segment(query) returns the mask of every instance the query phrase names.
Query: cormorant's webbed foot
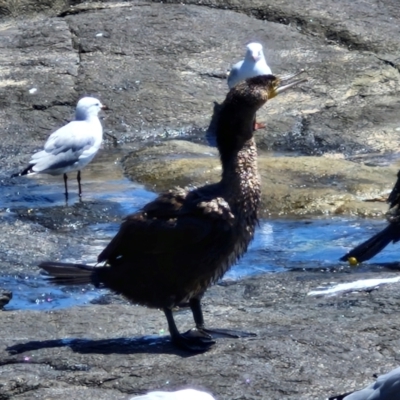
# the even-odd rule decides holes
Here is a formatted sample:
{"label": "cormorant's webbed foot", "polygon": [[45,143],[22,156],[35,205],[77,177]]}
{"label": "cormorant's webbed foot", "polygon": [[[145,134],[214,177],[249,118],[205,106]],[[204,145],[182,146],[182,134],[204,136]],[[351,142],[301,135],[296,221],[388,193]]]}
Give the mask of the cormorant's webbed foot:
{"label": "cormorant's webbed foot", "polygon": [[256,334],[237,330],[227,329],[215,329],[205,328],[204,324],[204,320],[201,307],[200,299],[196,298],[192,298],[189,302],[190,307],[192,311],[194,320],[196,324],[197,331],[202,332],[207,335],[207,334],[211,337],[219,337],[238,338],[253,337],[257,336]]}
{"label": "cormorant's webbed foot", "polygon": [[209,334],[203,331],[196,329],[192,329],[177,336],[171,336],[173,342],[179,347],[185,350],[196,352],[203,352],[208,350],[212,346],[216,343]]}
{"label": "cormorant's webbed foot", "polygon": [[182,334],[178,330],[175,324],[173,317],[172,310],[165,308],[164,310],[168,323],[170,333],[173,344],[182,349],[187,351],[194,352],[204,352],[208,350],[211,346],[215,344],[210,335],[204,332],[194,329],[188,331]]}

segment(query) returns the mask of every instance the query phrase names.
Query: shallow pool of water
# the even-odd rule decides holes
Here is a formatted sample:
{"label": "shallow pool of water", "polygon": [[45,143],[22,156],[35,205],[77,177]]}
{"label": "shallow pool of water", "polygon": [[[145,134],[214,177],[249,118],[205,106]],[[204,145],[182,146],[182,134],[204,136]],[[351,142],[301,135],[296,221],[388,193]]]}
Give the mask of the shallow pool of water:
{"label": "shallow pool of water", "polygon": [[[337,260],[351,247],[366,239],[386,225],[384,221],[334,217],[330,218],[262,220],[257,230],[255,238],[246,254],[225,276],[226,280],[236,279],[255,274],[269,272],[277,272],[294,269],[308,269],[312,268],[327,269],[340,267],[349,268],[345,263],[341,263]],[[141,185],[133,183],[123,176],[118,160],[121,155],[118,151],[111,151],[100,155],[82,174],[83,200],[111,201],[119,204],[120,217],[136,210],[155,197],[155,193],[148,191]],[[0,287],[13,291],[13,298],[5,309],[23,309],[48,310],[88,303],[107,293],[106,289],[96,289],[91,286],[66,288],[49,285],[42,276],[4,276],[0,277]],[[0,209],[4,212],[16,207],[51,207],[65,204],[64,189],[62,177],[39,176],[31,178],[22,178],[16,183],[3,186],[0,202]],[[101,223],[86,227],[84,233],[90,240],[82,244],[83,253],[62,261],[77,262],[95,262],[97,255],[118,231],[119,223]],[[373,259],[373,265],[385,262],[394,262],[398,260],[399,245],[389,245],[382,253]],[[69,182],[70,197],[68,202],[69,206],[78,200],[75,174],[71,174]]]}
{"label": "shallow pool of water", "polygon": [[[382,221],[331,218],[326,219],[292,220],[288,219],[278,220],[263,220],[256,232],[255,238],[245,256],[225,275],[224,280],[234,280],[251,275],[268,272],[276,272],[294,269],[326,269],[339,267],[350,268],[345,264],[338,261],[350,246],[355,245],[380,229],[383,224]],[[49,285],[43,277],[39,276],[16,277],[4,276],[0,278],[0,286],[13,291],[13,299],[5,309],[22,309],[45,310],[61,308],[77,305],[87,304],[107,293],[107,289],[97,289],[89,285],[82,287],[58,287]],[[92,237],[86,248],[86,257],[95,259],[97,255],[118,230],[118,224],[104,224],[91,227]],[[374,258],[372,265],[398,261],[398,245],[389,245],[386,250]],[[64,261],[78,261],[76,260],[70,259]]]}

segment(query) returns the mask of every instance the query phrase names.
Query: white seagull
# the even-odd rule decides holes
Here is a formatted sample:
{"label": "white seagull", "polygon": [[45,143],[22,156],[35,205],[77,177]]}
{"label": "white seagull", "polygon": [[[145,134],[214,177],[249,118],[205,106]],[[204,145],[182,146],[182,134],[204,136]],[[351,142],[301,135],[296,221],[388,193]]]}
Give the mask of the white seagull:
{"label": "white seagull", "polygon": [[[245,59],[235,64],[231,69],[228,76],[228,80],[227,80],[229,89],[233,88],[237,84],[242,81],[256,76],[263,75],[268,75],[272,74],[271,70],[266,61],[263,52],[263,48],[261,44],[256,42],[251,42],[246,47]],[[254,125],[254,130],[265,128],[265,124],[261,123],[257,123],[255,120]]]}
{"label": "white seagull", "polygon": [[68,199],[67,178],[67,172],[77,171],[77,178],[79,190],[79,196],[82,196],[80,170],[88,164],[94,157],[98,151],[101,145],[103,137],[103,130],[98,116],[99,110],[108,108],[97,99],[92,97],[84,97],[78,101],[75,113],[75,120],[52,133],[44,145],[44,149],[32,155],[29,165],[22,172],[12,175],[12,177],[42,173],[53,175],[59,175],[63,174],[65,187],[65,193],[66,199]]}
{"label": "white seagull", "polygon": [[216,400],[211,395],[205,392],[200,391],[192,389],[186,389],[173,392],[158,391],[150,392],[144,395],[131,397],[126,398],[126,400]]}
{"label": "white seagull", "polygon": [[230,89],[240,82],[246,79],[261,75],[267,75],[272,74],[271,70],[266,61],[263,52],[263,46],[259,43],[254,42],[247,45],[246,48],[247,48],[244,60],[241,61],[235,64],[231,69],[228,76],[228,85],[229,89]]}
{"label": "white seagull", "polygon": [[329,400],[393,400],[400,399],[400,366],[386,374],[379,376],[375,382],[365,388],[361,390],[343,395],[331,397]]}

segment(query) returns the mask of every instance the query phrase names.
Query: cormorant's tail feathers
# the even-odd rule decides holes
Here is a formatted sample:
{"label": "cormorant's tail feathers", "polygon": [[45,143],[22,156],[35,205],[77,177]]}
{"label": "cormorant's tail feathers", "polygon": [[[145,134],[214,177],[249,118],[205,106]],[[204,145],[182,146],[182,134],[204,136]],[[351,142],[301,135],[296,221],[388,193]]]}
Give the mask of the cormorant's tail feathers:
{"label": "cormorant's tail feathers", "polygon": [[371,259],[373,257],[381,251],[391,242],[397,242],[400,238],[400,226],[396,224],[391,223],[384,229],[366,241],[357,246],[340,259],[340,261],[347,261],[351,258],[355,258],[358,263]]}
{"label": "cormorant's tail feathers", "polygon": [[48,278],[52,283],[66,285],[72,285],[92,283],[97,285],[98,283],[96,276],[96,267],[90,266],[83,264],[66,263],[56,262],[43,262],[38,266],[47,272],[49,276]]}
{"label": "cormorant's tail feathers", "polygon": [[29,164],[24,170],[18,173],[15,173],[11,175],[11,179],[12,178],[20,176],[27,175],[30,173],[34,172],[32,168],[33,168],[34,164]]}

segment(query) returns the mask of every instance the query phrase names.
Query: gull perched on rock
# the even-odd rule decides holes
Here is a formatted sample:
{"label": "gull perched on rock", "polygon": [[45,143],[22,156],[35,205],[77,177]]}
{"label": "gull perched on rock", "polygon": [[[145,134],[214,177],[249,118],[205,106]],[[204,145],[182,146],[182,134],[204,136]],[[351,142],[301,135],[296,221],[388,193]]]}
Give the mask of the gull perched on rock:
{"label": "gull perched on rock", "polygon": [[400,366],[386,374],[379,376],[375,382],[363,389],[355,392],[349,393],[343,395],[335,396],[328,399],[330,400],[393,400],[400,399]]}
{"label": "gull perched on rock", "polygon": [[[261,75],[270,75],[272,74],[271,70],[266,61],[263,52],[263,48],[261,44],[256,42],[251,42],[246,47],[246,52],[244,60],[240,61],[233,66],[230,71],[227,80],[229,89],[230,89],[240,82],[249,78]],[[265,128],[265,124],[254,122],[254,129]]]}
{"label": "gull perched on rock", "polygon": [[144,395],[126,398],[126,400],[216,400],[211,395],[205,392],[200,391],[192,389],[186,389],[173,392],[158,391],[150,392]]}
{"label": "gull perched on rock", "polygon": [[266,61],[263,52],[263,46],[259,43],[254,42],[247,45],[246,49],[247,48],[244,60],[240,61],[234,65],[229,72],[228,81],[229,90],[233,87],[238,83],[246,79],[261,75],[268,75],[272,74],[271,70]]}
{"label": "gull perched on rock", "polygon": [[33,154],[27,167],[21,172],[13,175],[11,177],[44,173],[52,175],[59,175],[63,173],[65,189],[65,195],[68,200],[67,177],[67,172],[77,171],[77,178],[79,189],[79,197],[82,193],[81,186],[81,177],[80,170],[88,164],[94,157],[98,151],[101,145],[103,136],[103,130],[98,116],[99,110],[108,108],[102,105],[98,99],[91,97],[84,97],[78,101],[75,113],[75,120],[71,122],[52,133],[44,145],[44,149]]}

